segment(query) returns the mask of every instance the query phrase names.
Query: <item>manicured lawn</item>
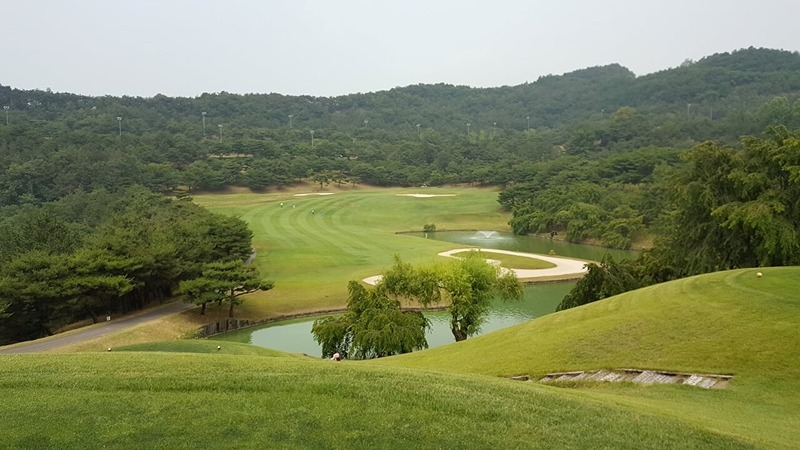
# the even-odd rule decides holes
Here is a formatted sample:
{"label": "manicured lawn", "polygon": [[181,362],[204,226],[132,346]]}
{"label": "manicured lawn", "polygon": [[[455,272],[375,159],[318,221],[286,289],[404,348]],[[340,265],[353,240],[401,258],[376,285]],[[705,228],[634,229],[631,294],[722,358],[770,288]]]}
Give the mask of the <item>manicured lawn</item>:
{"label": "manicured lawn", "polygon": [[[611,368],[637,368],[734,375],[731,387],[724,391],[711,391],[681,386],[588,385],[575,394],[683,419],[689,423],[758,442],[760,446],[790,448],[800,441],[800,359],[797,355],[800,337],[800,267],[735,270],[694,277],[650,287],[577,308],[553,314],[457,344],[434,348],[427,351],[375,361],[370,363],[500,376],[523,374],[542,375],[549,372]],[[757,270],[765,273],[763,278],[755,277]]]}
{"label": "manicured lawn", "polygon": [[67,449],[122,448],[468,448],[748,448],[746,443],[670,419],[576,396],[554,388],[472,375],[447,374],[399,368],[373,367],[365,364],[286,358],[218,354],[110,352],[63,355],[3,355],[0,359],[0,393],[6,399],[0,413],[0,437],[5,448]]}
{"label": "manicured lawn", "polygon": [[[507,231],[510,213],[502,210],[496,200],[498,191],[494,189],[460,188],[393,189],[365,188],[338,191],[331,195],[315,195],[311,185],[302,197],[296,192],[257,194],[207,195],[194,197],[195,202],[213,211],[240,217],[247,221],[254,233],[253,242],[258,254],[255,262],[265,276],[275,281],[275,289],[270,292],[252,295],[238,311],[240,317],[266,317],[306,311],[342,308],[346,302],[348,281],[376,275],[391,266],[396,254],[408,262],[431,262],[439,258],[436,253],[454,248],[452,244],[396,233],[413,230],[422,231],[424,224],[435,224],[438,230],[483,229]],[[447,196],[418,198],[401,195],[415,193]]]}

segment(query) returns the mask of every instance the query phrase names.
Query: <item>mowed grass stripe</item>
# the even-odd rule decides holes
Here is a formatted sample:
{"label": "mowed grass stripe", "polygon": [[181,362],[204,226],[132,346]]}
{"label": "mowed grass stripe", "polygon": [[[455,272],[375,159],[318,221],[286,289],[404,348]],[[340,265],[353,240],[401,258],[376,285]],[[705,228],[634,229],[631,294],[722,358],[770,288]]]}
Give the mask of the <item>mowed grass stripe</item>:
{"label": "mowed grass stripe", "polygon": [[241,194],[196,197],[197,201],[215,211],[241,217],[252,225],[254,245],[259,251],[256,263],[266,277],[276,281],[275,289],[250,295],[236,313],[241,317],[269,317],[274,315],[344,307],[347,297],[347,282],[378,274],[390,267],[396,254],[410,262],[429,262],[437,258],[437,253],[454,248],[452,244],[404,235],[396,235],[397,231],[420,229],[427,223],[434,223],[445,229],[506,229],[509,213],[500,211],[496,201],[497,191],[490,189],[461,188],[447,189],[430,189],[425,192],[457,194],[453,197],[424,198],[398,197],[397,193],[418,192],[412,189],[350,189],[327,196],[289,197],[273,196],[268,202],[263,195]]}
{"label": "mowed grass stripe", "polygon": [[[333,238],[330,231],[323,228],[317,218],[317,212],[311,213],[315,209],[308,205],[304,205],[294,210],[290,218],[293,234],[290,239],[296,239],[304,243],[304,249],[309,251],[310,259],[308,262],[311,265],[318,263],[323,263],[327,265],[336,265],[335,258],[342,258],[339,262],[345,265],[349,263],[348,257],[350,253],[348,246],[339,242]],[[314,207],[319,209],[319,204],[314,201]]]}

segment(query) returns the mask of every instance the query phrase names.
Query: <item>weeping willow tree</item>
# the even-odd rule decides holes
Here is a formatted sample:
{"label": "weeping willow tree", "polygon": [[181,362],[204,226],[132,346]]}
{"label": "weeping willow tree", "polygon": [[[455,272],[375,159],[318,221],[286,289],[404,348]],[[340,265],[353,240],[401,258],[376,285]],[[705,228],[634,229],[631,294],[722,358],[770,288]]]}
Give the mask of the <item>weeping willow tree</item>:
{"label": "weeping willow tree", "polygon": [[336,317],[327,317],[315,321],[312,327],[312,333],[316,342],[322,346],[323,357],[329,357],[335,353],[361,359],[384,357],[428,348],[425,332],[431,327],[429,322],[419,311],[402,311],[400,301],[387,297],[381,289],[369,290],[359,283],[352,280],[348,285],[349,295],[346,314]]}
{"label": "weeping willow tree", "polygon": [[504,301],[517,301],[522,299],[523,294],[522,287],[514,273],[488,263],[479,251],[470,251],[464,256],[444,264],[415,268],[397,258],[394,266],[383,276],[380,288],[389,294],[416,301],[426,307],[433,304],[444,304],[450,314],[450,329],[456,341],[464,340],[478,333],[488,314],[492,298],[498,297]]}

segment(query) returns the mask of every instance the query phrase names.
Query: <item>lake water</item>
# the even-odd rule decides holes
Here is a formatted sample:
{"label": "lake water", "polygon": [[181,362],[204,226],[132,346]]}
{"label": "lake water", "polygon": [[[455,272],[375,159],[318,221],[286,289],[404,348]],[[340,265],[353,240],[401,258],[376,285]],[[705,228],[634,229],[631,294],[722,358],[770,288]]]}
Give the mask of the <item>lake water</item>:
{"label": "lake water", "polygon": [[[427,238],[473,246],[505,250],[545,254],[555,253],[557,255],[599,261],[607,252],[616,259],[631,258],[638,256],[635,252],[616,250],[525,236],[516,236],[510,233],[484,232],[443,232],[428,233]],[[488,318],[482,327],[482,334],[527,321],[554,312],[559,302],[574,287],[575,282],[556,283],[527,285],[524,290],[524,299],[520,302],[506,303],[498,300],[494,301]],[[259,346],[288,352],[303,353],[314,356],[321,356],[321,349],[312,338],[311,331],[312,324],[319,316],[278,322],[260,327],[255,327],[215,336],[213,339],[248,343]],[[428,346],[433,347],[454,342],[449,326],[449,314],[445,311],[425,313],[432,324],[432,329],[427,333]],[[422,238],[426,238],[424,233],[413,233]]]}

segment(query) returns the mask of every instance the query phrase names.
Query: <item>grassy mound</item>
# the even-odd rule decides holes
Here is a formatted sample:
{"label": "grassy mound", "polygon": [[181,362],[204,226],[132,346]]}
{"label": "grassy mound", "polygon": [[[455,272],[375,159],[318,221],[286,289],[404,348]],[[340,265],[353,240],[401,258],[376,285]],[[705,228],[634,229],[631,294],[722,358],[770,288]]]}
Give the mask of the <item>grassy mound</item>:
{"label": "grassy mound", "polygon": [[645,368],[734,375],[730,390],[713,392],[682,386],[634,386],[604,385],[584,386],[584,394],[602,400],[682,419],[690,423],[749,439],[767,446],[790,447],[800,439],[800,360],[796,352],[800,342],[800,267],[759,269],[765,276],[758,278],[754,269],[730,271],[693,277],[628,293],[578,308],[557,313],[456,344],[378,361],[371,363],[500,376],[523,374],[541,375],[547,372],[612,368]]}
{"label": "grassy mound", "polygon": [[684,279],[631,292],[581,307],[553,314],[460,343],[387,359],[381,362],[417,367],[504,376],[519,374],[542,374],[554,371],[612,368],[653,368],[739,375],[760,374],[784,377],[800,377],[800,362],[793,347],[800,344],[800,268],[769,268],[760,270],[765,276],[757,279],[755,269],[723,272]]}
{"label": "grassy mound", "polygon": [[480,376],[443,374],[416,370],[294,358],[254,358],[250,356],[114,352],[65,355],[4,355],[0,367],[0,389],[7,401],[1,411],[3,445],[12,448],[494,448],[748,448],[747,443],[658,416],[571,395],[557,389]]}

